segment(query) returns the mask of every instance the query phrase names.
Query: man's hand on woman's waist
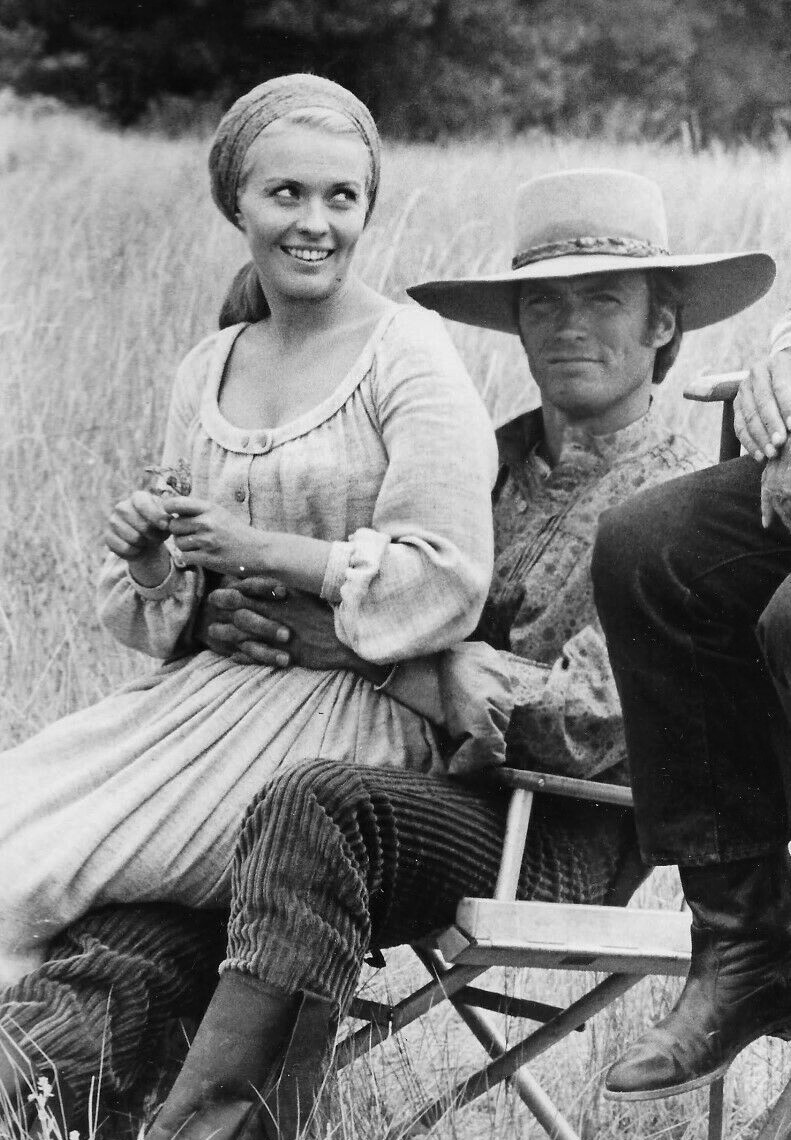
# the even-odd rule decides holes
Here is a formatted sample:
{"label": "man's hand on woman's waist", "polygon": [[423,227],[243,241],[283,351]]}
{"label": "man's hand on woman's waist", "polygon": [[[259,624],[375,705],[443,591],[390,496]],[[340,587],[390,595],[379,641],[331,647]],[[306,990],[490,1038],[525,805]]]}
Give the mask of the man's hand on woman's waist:
{"label": "man's hand on woman's waist", "polygon": [[389,695],[436,723],[442,720],[442,705],[434,658],[424,658],[405,669],[392,670],[390,666],[365,661],[339,640],[335,632],[333,611],[325,602],[311,595],[287,588],[275,580],[263,577],[250,577],[244,579],[226,578],[220,587],[210,592],[202,605],[196,630],[197,640],[208,648],[242,663],[268,665],[283,668],[295,665],[313,669],[344,669],[353,671],[377,686],[385,684]]}
{"label": "man's hand on woman's waist", "polygon": [[333,610],[323,601],[309,594],[287,588],[275,580],[263,577],[250,577],[243,579],[228,579],[209,594],[203,605],[197,630],[198,640],[212,650],[244,663],[254,663],[284,668],[294,664],[313,669],[349,669],[378,684],[387,676],[389,668],[365,661],[339,640],[335,632]]}

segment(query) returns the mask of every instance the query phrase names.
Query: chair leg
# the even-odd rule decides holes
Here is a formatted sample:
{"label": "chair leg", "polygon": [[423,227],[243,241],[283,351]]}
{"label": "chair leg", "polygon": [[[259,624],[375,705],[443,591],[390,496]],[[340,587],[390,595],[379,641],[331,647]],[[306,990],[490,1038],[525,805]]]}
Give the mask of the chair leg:
{"label": "chair leg", "polygon": [[711,1083],[709,1094],[709,1110],[707,1140],[722,1140],[724,1091],[724,1076]]}
{"label": "chair leg", "polygon": [[[552,1020],[510,1049],[495,1027],[477,1010],[450,999],[456,1010],[492,1058],[491,1063],[461,1083],[447,1096],[439,1099],[410,1120],[408,1128],[432,1126],[452,1107],[460,1108],[487,1092],[503,1080],[512,1079],[519,1095],[542,1127],[553,1140],[579,1140],[578,1136],[524,1067],[528,1062],[564,1037],[639,981],[640,976],[612,975]],[[448,970],[436,952],[416,949],[417,954],[428,968],[439,975]]]}
{"label": "chair leg", "polygon": [[641,979],[638,975],[613,974],[609,976],[581,998],[574,1002],[561,1014],[541,1027],[520,1043],[512,1047],[501,1057],[494,1060],[485,1068],[467,1080],[459,1090],[460,1104],[467,1104],[517,1069],[545,1051],[573,1031],[578,1026],[609,1005]]}
{"label": "chair leg", "polygon": [[[503,1078],[513,1085],[521,1099],[551,1140],[580,1140],[579,1135],[562,1115],[534,1077],[529,1072],[526,1066],[522,1065]],[[507,1042],[488,1018],[477,1010],[459,1003],[453,1002],[455,1009],[493,1060],[503,1056],[507,1051]]]}
{"label": "chair leg", "polygon": [[[554,1104],[524,1065],[520,1066],[516,1062],[510,1072],[502,1077],[512,1083],[520,1097],[539,1124],[553,1140],[580,1140],[579,1136],[560,1113]],[[451,996],[450,1000],[456,1011],[488,1054],[494,1060],[503,1056],[507,1051],[507,1042],[490,1020],[478,1010]],[[446,979],[448,974],[453,973],[453,967],[447,967],[436,950],[415,948],[415,952],[427,969],[439,979]],[[452,1101],[438,1101],[420,1114],[419,1121],[421,1125],[434,1124],[450,1108]]]}
{"label": "chair leg", "polygon": [[432,968],[424,954],[436,953],[432,951],[424,951],[412,948],[432,976],[433,980],[392,1007],[390,1019],[376,1019],[345,1038],[336,1048],[334,1063],[337,1070],[347,1065],[356,1058],[368,1052],[413,1021],[427,1013],[433,1006],[446,1000],[486,971],[486,966],[454,966],[448,972],[449,976]]}

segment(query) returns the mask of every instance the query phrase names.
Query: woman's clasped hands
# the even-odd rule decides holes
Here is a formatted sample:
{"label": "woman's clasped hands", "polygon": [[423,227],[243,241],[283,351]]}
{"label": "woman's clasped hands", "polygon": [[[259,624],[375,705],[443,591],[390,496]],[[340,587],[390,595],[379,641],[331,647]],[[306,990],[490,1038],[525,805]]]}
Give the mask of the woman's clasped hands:
{"label": "woman's clasped hands", "polygon": [[116,505],[109,517],[105,533],[105,543],[113,553],[140,569],[144,564],[157,569],[167,556],[161,546],[171,534],[184,564],[233,575],[265,571],[265,537],[263,532],[238,519],[229,511],[211,502],[191,496],[166,495],[161,497],[148,491],[137,491]]}
{"label": "woman's clasped hands", "polygon": [[268,569],[265,557],[266,533],[237,518],[229,510],[205,500],[193,497],[166,496],[160,501],[168,516],[168,527],[185,564],[227,574],[262,573]]}

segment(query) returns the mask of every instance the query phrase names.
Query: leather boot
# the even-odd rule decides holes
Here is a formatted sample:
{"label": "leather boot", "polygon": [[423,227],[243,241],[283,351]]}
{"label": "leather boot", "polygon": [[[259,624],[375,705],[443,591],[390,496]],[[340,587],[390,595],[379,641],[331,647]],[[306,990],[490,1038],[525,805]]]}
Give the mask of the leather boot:
{"label": "leather boot", "polygon": [[677,1094],[707,1084],[722,1076],[741,1049],[763,1035],[785,1036],[791,1025],[791,877],[786,849],[772,855],[708,867],[680,868],[683,890],[692,914],[692,954],[688,977],[682,995],[668,1016],[648,1031],[607,1071],[604,1094],[615,1099],[638,1100]]}
{"label": "leather boot", "polygon": [[295,1140],[308,1120],[326,1070],[337,1025],[333,1003],[307,992],[289,995],[279,993],[255,977],[231,970],[223,973],[176,1082],[145,1138],[150,1140],[260,1140]]}

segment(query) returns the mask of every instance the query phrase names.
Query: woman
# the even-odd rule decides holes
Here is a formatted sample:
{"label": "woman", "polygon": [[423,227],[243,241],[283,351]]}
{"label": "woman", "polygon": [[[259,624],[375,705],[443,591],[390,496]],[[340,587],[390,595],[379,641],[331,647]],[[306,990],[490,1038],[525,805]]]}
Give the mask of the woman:
{"label": "woman", "polygon": [[[48,939],[89,908],[105,902],[164,900],[205,908],[229,905],[234,840],[245,808],[266,780],[285,766],[316,757],[431,769],[443,765],[436,726],[388,696],[382,687],[394,663],[446,649],[472,632],[485,599],[493,561],[489,493],[497,456],[485,410],[437,318],[389,301],[361,282],[352,269],[354,251],[372,210],[379,178],[379,140],[367,109],[342,87],[299,74],[265,83],[235,103],[219,126],[209,159],[214,200],[246,238],[252,255],[252,293],[261,319],[235,324],[200,342],[179,369],[166,432],[163,464],[191,468],[192,487],[185,496],[136,492],[116,506],[107,528],[108,558],[99,587],[101,617],[122,642],[171,662],[2,756],[8,794],[0,811],[2,966],[8,983],[40,964]],[[241,574],[269,572],[293,588],[322,596],[333,606],[339,638],[371,665],[367,679],[348,671],[279,670],[241,664],[207,651],[183,655],[208,573]],[[449,653],[446,722],[463,733],[481,724],[477,681]],[[290,1035],[298,1012],[290,1000],[277,1006],[283,1032]],[[320,1003],[316,1015],[326,1026],[332,1013]]]}

